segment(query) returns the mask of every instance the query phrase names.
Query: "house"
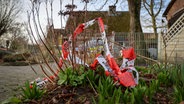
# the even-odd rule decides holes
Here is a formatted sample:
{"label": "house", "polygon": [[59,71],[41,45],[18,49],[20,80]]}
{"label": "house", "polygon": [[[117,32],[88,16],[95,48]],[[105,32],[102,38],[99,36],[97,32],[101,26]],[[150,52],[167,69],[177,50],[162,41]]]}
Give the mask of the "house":
{"label": "house", "polygon": [[[112,31],[119,32],[127,32],[129,31],[130,23],[130,16],[128,11],[116,11],[116,6],[109,6],[109,11],[78,11],[74,11],[69,14],[69,17],[67,21],[66,26],[65,28],[68,34],[72,34],[75,29],[79,24],[84,23],[91,20],[96,18],[101,16],[104,22],[105,27],[107,35],[113,34],[112,33]],[[100,34],[99,27],[97,23],[94,24],[94,25],[86,29],[85,28],[85,33],[88,34],[90,34],[89,37],[99,36],[97,34],[101,35]]]}
{"label": "house", "polygon": [[[109,10],[107,11],[72,11],[68,12],[69,17],[66,23],[65,29],[63,33],[62,33],[57,32],[61,35],[62,34],[62,43],[64,39],[69,37],[74,31],[79,24],[89,21],[98,17],[102,17],[105,27],[108,40],[113,41],[119,42],[121,45],[124,41],[125,38],[121,36],[121,39],[118,34],[120,33],[120,35],[124,34],[128,34],[130,27],[130,15],[128,11],[116,11],[116,6],[109,6]],[[76,44],[84,43],[84,41],[92,40],[96,41],[101,37],[99,29],[98,23],[95,23],[95,24],[86,29],[85,30],[84,32],[79,35],[78,34],[77,41],[78,43]],[[155,39],[154,34],[150,33],[145,33],[145,38],[148,39]],[[155,47],[149,47],[150,48],[154,48],[157,46],[157,43],[149,43],[152,41],[149,41],[148,45],[149,46],[149,44],[153,44]],[[113,47],[114,46],[109,43],[109,45]],[[57,31],[55,28],[54,31]],[[62,31],[60,30],[58,30],[58,31]],[[118,52],[120,51],[115,51]],[[115,32],[115,36],[114,34]],[[124,36],[126,35],[122,35]],[[123,42],[121,42],[122,40]]]}
{"label": "house", "polygon": [[51,26],[47,26],[47,36],[45,42],[46,40],[48,44],[48,41],[50,45],[52,45],[61,46],[62,44],[62,39],[64,34],[65,36],[65,30],[63,29],[54,28]]}
{"label": "house", "polygon": [[166,18],[168,22],[168,28],[166,33],[160,34],[160,38],[159,38],[161,42],[158,47],[159,47],[158,51],[160,61],[161,60],[167,60],[168,62],[175,63],[182,63],[184,60],[184,47],[183,49],[184,43],[184,4],[183,0],[171,0],[169,4],[163,14],[163,17],[167,17]]}
{"label": "house", "polygon": [[[47,39],[45,40],[50,40],[46,43],[50,42],[50,44],[54,44],[53,43],[59,46],[63,43],[64,39],[68,38],[74,31],[79,24],[89,21],[98,17],[102,17],[102,18],[104,22],[107,34],[107,35],[111,35],[112,33],[112,31],[121,32],[128,32],[129,30],[129,18],[129,12],[127,11],[116,11],[116,6],[109,6],[109,11],[71,11],[67,14],[69,15],[68,19],[66,23],[65,29],[56,29],[51,26],[47,26]],[[89,37],[99,37],[100,35],[100,33],[98,23],[95,23],[94,25],[86,29],[85,28],[85,33],[89,35],[85,38],[89,40]],[[84,35],[80,35],[77,39],[78,41],[83,40],[83,37],[79,37]]]}
{"label": "house", "polygon": [[180,16],[184,13],[184,2],[181,0],[171,0],[171,1],[167,7],[163,14],[163,17],[167,17],[166,18],[168,22],[168,27],[171,27],[175,22],[176,21],[177,21]]}
{"label": "house", "polygon": [[[74,31],[79,24],[87,22],[96,18],[100,17],[102,18],[104,23],[105,29],[111,51],[113,48],[112,40],[113,42],[115,38],[114,39],[115,34],[113,33],[118,32],[129,32],[130,22],[130,16],[128,11],[116,11],[116,6],[109,6],[109,10],[107,11],[73,11],[69,13],[69,15],[68,19],[66,23],[65,30],[67,34],[63,37],[66,38],[68,38],[68,34],[73,34]],[[95,47],[94,44],[101,44],[101,40],[100,42],[101,36],[99,28],[97,21],[96,23],[88,28],[86,28],[84,32],[77,36],[76,41],[77,42],[76,45],[81,49],[82,49],[84,42],[88,42],[87,46],[91,47],[89,46]],[[111,44],[110,42],[111,40]]]}

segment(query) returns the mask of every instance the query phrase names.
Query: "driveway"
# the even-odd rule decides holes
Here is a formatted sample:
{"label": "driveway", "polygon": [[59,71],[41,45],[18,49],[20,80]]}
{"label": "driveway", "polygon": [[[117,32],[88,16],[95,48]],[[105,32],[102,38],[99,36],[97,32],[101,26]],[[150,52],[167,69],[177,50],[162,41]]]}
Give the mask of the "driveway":
{"label": "driveway", "polygon": [[27,81],[31,81],[39,77],[42,78],[43,78],[43,75],[41,70],[38,65],[35,65],[33,66],[35,70],[37,73],[36,75],[32,70],[30,66],[0,66],[0,102],[14,95],[19,95],[20,91],[21,93],[20,87]]}

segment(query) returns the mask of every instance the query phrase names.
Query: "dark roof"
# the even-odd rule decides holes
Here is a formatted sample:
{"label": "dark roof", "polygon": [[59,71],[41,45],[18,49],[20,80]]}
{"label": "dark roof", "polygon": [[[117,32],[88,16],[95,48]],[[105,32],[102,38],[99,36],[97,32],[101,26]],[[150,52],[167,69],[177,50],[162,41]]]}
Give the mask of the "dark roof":
{"label": "dark roof", "polygon": [[59,34],[64,34],[65,30],[64,29],[54,28],[54,33],[58,35],[58,34],[61,35]]}
{"label": "dark roof", "polygon": [[171,0],[163,14],[163,17],[167,17],[166,16],[168,12],[171,8],[175,2],[177,0]]}
{"label": "dark roof", "polygon": [[53,34],[51,31],[52,26],[51,26],[47,28],[47,37],[52,37],[54,34],[57,38],[59,34],[60,35],[65,33],[65,29],[54,28],[53,30],[54,32]]}
{"label": "dark roof", "polygon": [[[109,15],[109,12],[107,11],[87,11],[85,14],[85,11],[73,11],[70,15],[67,21],[66,25],[66,29],[71,30],[69,31],[73,31],[80,23],[85,23],[83,22],[88,21],[99,17],[103,17],[102,18],[104,22],[104,24],[108,26],[108,30],[109,32],[113,31],[120,32],[127,32],[129,31],[130,23],[130,16],[128,11],[117,11],[113,14]],[[96,30],[100,28],[96,25],[95,25],[91,27],[93,28],[91,29]],[[85,17],[86,15],[86,19]],[[76,18],[73,18],[74,17]]]}

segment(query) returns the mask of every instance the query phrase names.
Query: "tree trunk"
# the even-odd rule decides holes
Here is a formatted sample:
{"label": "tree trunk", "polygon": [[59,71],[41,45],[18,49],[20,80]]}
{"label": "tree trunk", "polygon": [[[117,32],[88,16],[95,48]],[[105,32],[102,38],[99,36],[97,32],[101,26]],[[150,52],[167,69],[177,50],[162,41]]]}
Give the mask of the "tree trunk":
{"label": "tree trunk", "polygon": [[[141,5],[141,0],[128,0],[129,11],[130,15],[130,32],[129,37],[130,41],[130,45],[137,49],[141,49],[141,50],[146,48],[145,46],[144,35],[143,35],[140,21],[140,17]],[[141,51],[137,51],[139,54],[144,55],[145,52]]]}
{"label": "tree trunk", "polygon": [[152,21],[153,27],[153,31],[155,35],[155,38],[158,39],[157,26],[156,21],[156,17],[152,16]]}

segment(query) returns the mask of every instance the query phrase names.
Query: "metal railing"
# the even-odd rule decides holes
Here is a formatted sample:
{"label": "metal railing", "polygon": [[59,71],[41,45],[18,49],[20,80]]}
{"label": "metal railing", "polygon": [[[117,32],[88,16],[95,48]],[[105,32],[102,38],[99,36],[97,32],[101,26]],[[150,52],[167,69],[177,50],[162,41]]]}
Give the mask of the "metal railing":
{"label": "metal railing", "polygon": [[[157,60],[158,55],[157,46],[158,42],[156,38],[155,40],[155,35],[151,33],[144,33],[144,40],[138,39],[136,39],[140,35],[143,33],[137,33],[134,35],[136,38],[135,43],[138,44],[142,44],[140,43],[145,42],[146,46],[143,48],[142,49],[135,47],[134,48],[136,52],[137,56],[135,63],[135,65],[141,65],[146,66],[154,64],[153,60]],[[118,59],[118,58],[122,57],[120,55],[121,45],[122,47],[124,43],[127,46],[128,43],[130,43],[128,35],[130,33],[115,33],[115,41],[114,48],[113,53],[112,51],[114,57]],[[151,59],[151,60],[145,60],[145,58],[142,58],[145,57]],[[142,53],[141,54],[142,57],[141,58],[140,55],[137,53]],[[121,64],[121,59],[120,62]]]}

